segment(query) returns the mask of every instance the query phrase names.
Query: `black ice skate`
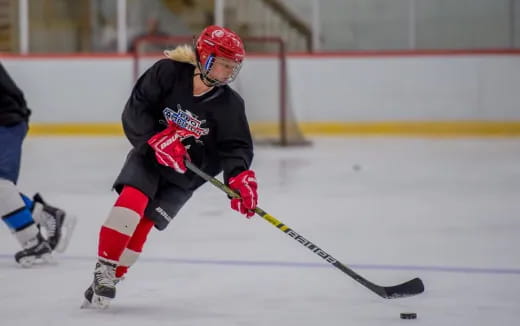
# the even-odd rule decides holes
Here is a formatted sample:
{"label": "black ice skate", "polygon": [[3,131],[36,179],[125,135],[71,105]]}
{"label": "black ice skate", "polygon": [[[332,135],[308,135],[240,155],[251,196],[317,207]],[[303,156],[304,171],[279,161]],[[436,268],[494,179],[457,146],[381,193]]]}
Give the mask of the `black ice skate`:
{"label": "black ice skate", "polygon": [[65,211],[47,204],[42,198],[40,194],[36,194],[34,196],[33,214],[39,222],[44,231],[52,250],[54,250],[60,253],[64,252],[68,245],[71,235],[76,223],[76,218],[65,213]]}
{"label": "black ice skate", "polygon": [[15,254],[15,258],[16,262],[20,264],[24,267],[30,267],[36,262],[50,262],[52,259],[52,251],[51,247],[47,241],[39,234],[34,241],[34,245],[26,249],[20,251]]}
{"label": "black ice skate", "polygon": [[[85,290],[84,295],[84,299],[85,299],[81,306],[82,309],[92,307],[93,299],[94,295],[93,284],[92,284]],[[116,278],[115,284],[116,284],[121,280],[124,278],[118,278],[117,280]]]}
{"label": "black ice skate", "polygon": [[81,307],[82,308],[86,308],[92,305],[98,308],[104,309],[108,307],[112,299],[115,298],[116,290],[115,285],[122,279],[116,277],[115,274],[116,265],[99,259],[95,267],[93,283],[86,289],[84,294],[85,300]]}

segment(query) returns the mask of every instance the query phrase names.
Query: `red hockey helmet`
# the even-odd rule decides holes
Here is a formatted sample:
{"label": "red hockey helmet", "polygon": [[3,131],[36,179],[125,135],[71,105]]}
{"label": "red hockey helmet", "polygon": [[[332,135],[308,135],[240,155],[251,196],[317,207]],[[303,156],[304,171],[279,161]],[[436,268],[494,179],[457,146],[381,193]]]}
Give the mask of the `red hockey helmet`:
{"label": "red hockey helmet", "polygon": [[[196,40],[195,47],[198,67],[201,73],[202,80],[208,85],[217,86],[226,84],[234,80],[240,70],[245,54],[244,46],[242,41],[238,35],[229,29],[214,25],[212,25],[205,28]],[[224,80],[220,80],[211,75],[211,70],[219,58],[223,58],[229,60],[233,65],[231,72]]]}

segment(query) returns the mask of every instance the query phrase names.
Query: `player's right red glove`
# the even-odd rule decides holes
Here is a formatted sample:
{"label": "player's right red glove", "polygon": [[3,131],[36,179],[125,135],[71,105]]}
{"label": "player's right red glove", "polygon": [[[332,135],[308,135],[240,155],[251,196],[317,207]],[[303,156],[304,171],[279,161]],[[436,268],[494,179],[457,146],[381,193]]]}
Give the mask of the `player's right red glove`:
{"label": "player's right red glove", "polygon": [[185,159],[190,159],[185,147],[181,142],[181,138],[178,133],[179,127],[175,124],[170,122],[167,128],[153,136],[148,140],[148,144],[154,149],[156,159],[159,164],[173,168],[177,172],[183,174],[185,173],[187,169],[184,162]]}

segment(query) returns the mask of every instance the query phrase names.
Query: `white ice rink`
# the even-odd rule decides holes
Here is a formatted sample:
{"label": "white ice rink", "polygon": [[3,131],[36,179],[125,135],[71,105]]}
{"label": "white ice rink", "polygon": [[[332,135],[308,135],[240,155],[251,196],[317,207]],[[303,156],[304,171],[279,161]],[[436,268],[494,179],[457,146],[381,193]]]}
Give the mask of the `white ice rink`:
{"label": "white ice rink", "polygon": [[[518,325],[520,318],[520,139],[394,139],[376,138],[316,139],[310,148],[257,148],[254,166],[259,181],[260,207],[311,240],[345,264],[374,282],[383,285],[392,285],[418,276],[424,280],[426,292],[412,298],[389,300],[381,299],[262,219],[247,220],[230,210],[226,196],[211,185],[203,186],[164,232],[152,231],[142,257],[118,286],[118,296],[107,311],[79,310],[84,290],[90,283],[97,250],[97,234],[116,197],[109,189],[124,160],[128,147],[124,138],[32,138],[25,142],[20,186],[29,196],[38,190],[49,201],[79,216],[77,228],[67,253],[56,257],[56,264],[27,269],[18,268],[12,257],[18,246],[5,225],[0,228],[0,325],[134,326],[187,325],[205,326],[308,325]],[[417,312],[418,320],[400,320],[399,312]]]}

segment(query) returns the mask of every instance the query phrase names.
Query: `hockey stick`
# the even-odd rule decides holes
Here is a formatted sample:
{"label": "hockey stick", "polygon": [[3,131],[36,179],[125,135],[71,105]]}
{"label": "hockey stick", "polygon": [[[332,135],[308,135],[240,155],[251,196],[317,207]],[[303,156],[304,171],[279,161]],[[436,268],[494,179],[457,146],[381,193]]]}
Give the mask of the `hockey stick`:
{"label": "hockey stick", "polygon": [[[379,286],[369,281],[346,266],[320,248],[316,245],[273,217],[257,206],[254,212],[307,248],[335,267],[342,271],[367,288],[381,297],[389,299],[412,296],[424,292],[424,287],[422,279],[416,278],[398,285],[392,286]],[[240,198],[240,196],[230,188],[217,179],[205,173],[189,161],[185,161],[186,167],[191,171],[220,189],[232,198]]]}

